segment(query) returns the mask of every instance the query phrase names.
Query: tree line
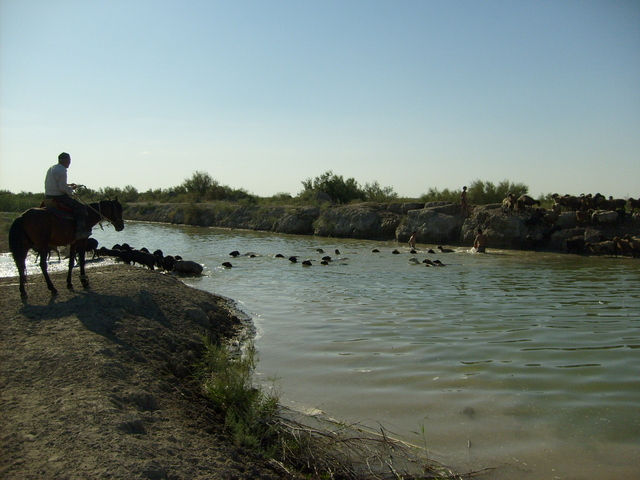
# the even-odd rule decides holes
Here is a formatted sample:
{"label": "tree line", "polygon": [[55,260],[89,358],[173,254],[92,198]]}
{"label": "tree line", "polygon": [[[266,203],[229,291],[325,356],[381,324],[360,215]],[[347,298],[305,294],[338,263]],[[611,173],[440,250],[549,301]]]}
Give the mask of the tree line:
{"label": "tree line", "polygon": [[[107,187],[96,190],[84,188],[78,192],[86,201],[95,201],[104,198],[117,198],[124,203],[203,203],[219,201],[243,204],[282,205],[298,205],[317,204],[326,200],[339,204],[363,202],[391,203],[396,202],[459,202],[462,189],[440,189],[432,187],[418,198],[402,198],[389,186],[383,187],[376,181],[362,185],[355,178],[347,178],[328,171],[314,178],[309,178],[301,182],[303,188],[296,197],[286,193],[279,193],[270,197],[259,197],[250,193],[244,189],[236,189],[221,184],[206,172],[196,171],[176,187],[152,189],[140,193],[133,185],[128,185],[123,188]],[[501,202],[510,192],[518,196],[528,193],[528,187],[521,183],[515,183],[505,180],[496,184],[490,181],[474,180],[468,184],[467,195],[469,203],[480,205]],[[0,190],[0,211],[11,212],[19,212],[31,207],[38,206],[44,194],[27,192],[13,193],[7,190]],[[539,199],[547,204],[550,194]]]}

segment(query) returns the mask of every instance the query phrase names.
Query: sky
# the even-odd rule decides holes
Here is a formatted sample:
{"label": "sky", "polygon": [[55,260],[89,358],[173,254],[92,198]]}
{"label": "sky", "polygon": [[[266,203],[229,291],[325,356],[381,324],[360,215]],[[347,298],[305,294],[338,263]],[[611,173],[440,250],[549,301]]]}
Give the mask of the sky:
{"label": "sky", "polygon": [[303,182],[329,171],[364,184],[376,182],[403,197],[417,198],[431,188],[457,190],[475,180],[526,184],[531,195],[597,193],[623,198],[640,196],[640,1],[408,0],[273,1],[155,0],[0,0],[0,190],[42,192],[45,173],[64,150],[73,156],[68,181],[94,188],[135,186],[139,191],[178,186],[197,171],[206,172],[221,184],[264,197],[282,193],[299,194]]}

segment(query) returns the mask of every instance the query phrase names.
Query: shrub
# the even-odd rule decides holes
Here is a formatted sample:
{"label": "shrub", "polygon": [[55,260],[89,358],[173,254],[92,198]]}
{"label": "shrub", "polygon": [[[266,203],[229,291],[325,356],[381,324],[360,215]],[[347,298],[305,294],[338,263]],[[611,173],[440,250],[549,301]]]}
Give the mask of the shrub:
{"label": "shrub", "polygon": [[328,171],[314,179],[308,179],[302,182],[304,189],[302,193],[309,192],[315,193],[322,192],[328,195],[335,203],[347,204],[354,200],[364,200],[364,194],[359,187],[355,179],[351,178],[344,180],[342,176],[336,175],[331,171]]}
{"label": "shrub", "polygon": [[[470,204],[482,205],[496,203],[501,203],[504,198],[511,192],[518,197],[528,192],[528,187],[521,183],[515,183],[505,180],[497,184],[489,181],[475,180],[469,184],[468,191],[468,200]],[[420,197],[420,201],[426,203],[430,202],[443,201],[455,203],[460,202],[461,189],[455,190],[451,190],[447,188],[441,191],[436,188],[430,188],[428,192],[424,194]]]}
{"label": "shrub", "polygon": [[237,443],[244,446],[256,448],[264,444],[263,439],[269,436],[271,428],[269,420],[278,412],[278,397],[274,394],[265,394],[262,389],[253,385],[252,378],[256,363],[256,354],[254,346],[251,342],[242,355],[233,351],[227,345],[217,345],[207,340],[205,355],[198,369],[204,380],[204,389],[207,396],[213,403],[215,409],[225,417],[225,425]]}

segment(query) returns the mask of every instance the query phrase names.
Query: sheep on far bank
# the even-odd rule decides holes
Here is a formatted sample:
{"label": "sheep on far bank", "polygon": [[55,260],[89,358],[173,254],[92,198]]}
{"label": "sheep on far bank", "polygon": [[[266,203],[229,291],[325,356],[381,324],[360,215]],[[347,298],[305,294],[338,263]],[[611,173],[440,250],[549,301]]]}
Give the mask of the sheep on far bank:
{"label": "sheep on far bank", "polygon": [[584,210],[579,210],[575,212],[577,222],[580,224],[586,224],[590,223],[592,218],[593,210],[583,211]]}
{"label": "sheep on far bank", "polygon": [[617,246],[615,242],[611,240],[599,242],[593,243],[589,242],[585,243],[585,248],[589,250],[592,254],[597,255],[612,255],[616,256],[618,254],[618,250]]}
{"label": "sheep on far bank", "polygon": [[638,199],[629,198],[628,200],[628,204],[630,208],[631,213],[633,213],[635,209],[636,208],[640,208],[640,198]]}
{"label": "sheep on far bank", "polygon": [[618,222],[620,217],[616,211],[606,210],[597,210],[592,213],[591,218],[592,222],[596,224],[614,224]]}
{"label": "sheep on far bank", "polygon": [[521,195],[516,201],[516,209],[519,211],[523,211],[527,207],[531,207],[535,205],[540,206],[541,204],[540,200],[536,200],[531,197],[527,195]]}
{"label": "sheep on far bank", "polygon": [[574,254],[584,254],[585,243],[586,243],[583,236],[575,236],[564,240],[564,247],[567,253]]}
{"label": "sheep on far bank", "polygon": [[624,210],[627,203],[627,201],[623,199],[615,199],[611,196],[606,200],[603,195],[597,193],[594,197],[594,203],[597,208],[601,210]]}

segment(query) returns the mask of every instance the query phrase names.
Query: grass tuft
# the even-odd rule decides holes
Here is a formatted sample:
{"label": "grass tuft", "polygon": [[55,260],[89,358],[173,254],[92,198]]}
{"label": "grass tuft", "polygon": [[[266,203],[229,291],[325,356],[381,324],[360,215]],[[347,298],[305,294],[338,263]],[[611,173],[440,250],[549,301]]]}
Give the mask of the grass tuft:
{"label": "grass tuft", "polygon": [[247,344],[242,354],[226,345],[217,345],[207,340],[205,354],[198,369],[201,373],[205,393],[212,402],[218,412],[224,415],[225,425],[238,445],[265,451],[267,444],[264,439],[269,436],[271,432],[270,421],[279,409],[278,398],[275,392],[268,394],[253,384],[253,374],[257,360],[255,349],[252,343]]}
{"label": "grass tuft", "polygon": [[206,341],[206,352],[197,369],[205,392],[219,413],[224,414],[226,428],[237,444],[260,453],[278,470],[294,477],[312,479],[377,480],[460,479],[486,473],[482,471],[458,475],[428,459],[425,450],[390,437],[383,428],[376,432],[357,424],[346,424],[321,416],[308,416],[286,409],[279,404],[279,397],[274,387],[269,393],[253,384],[253,375],[257,361],[254,344],[249,342],[242,353],[235,348]]}

